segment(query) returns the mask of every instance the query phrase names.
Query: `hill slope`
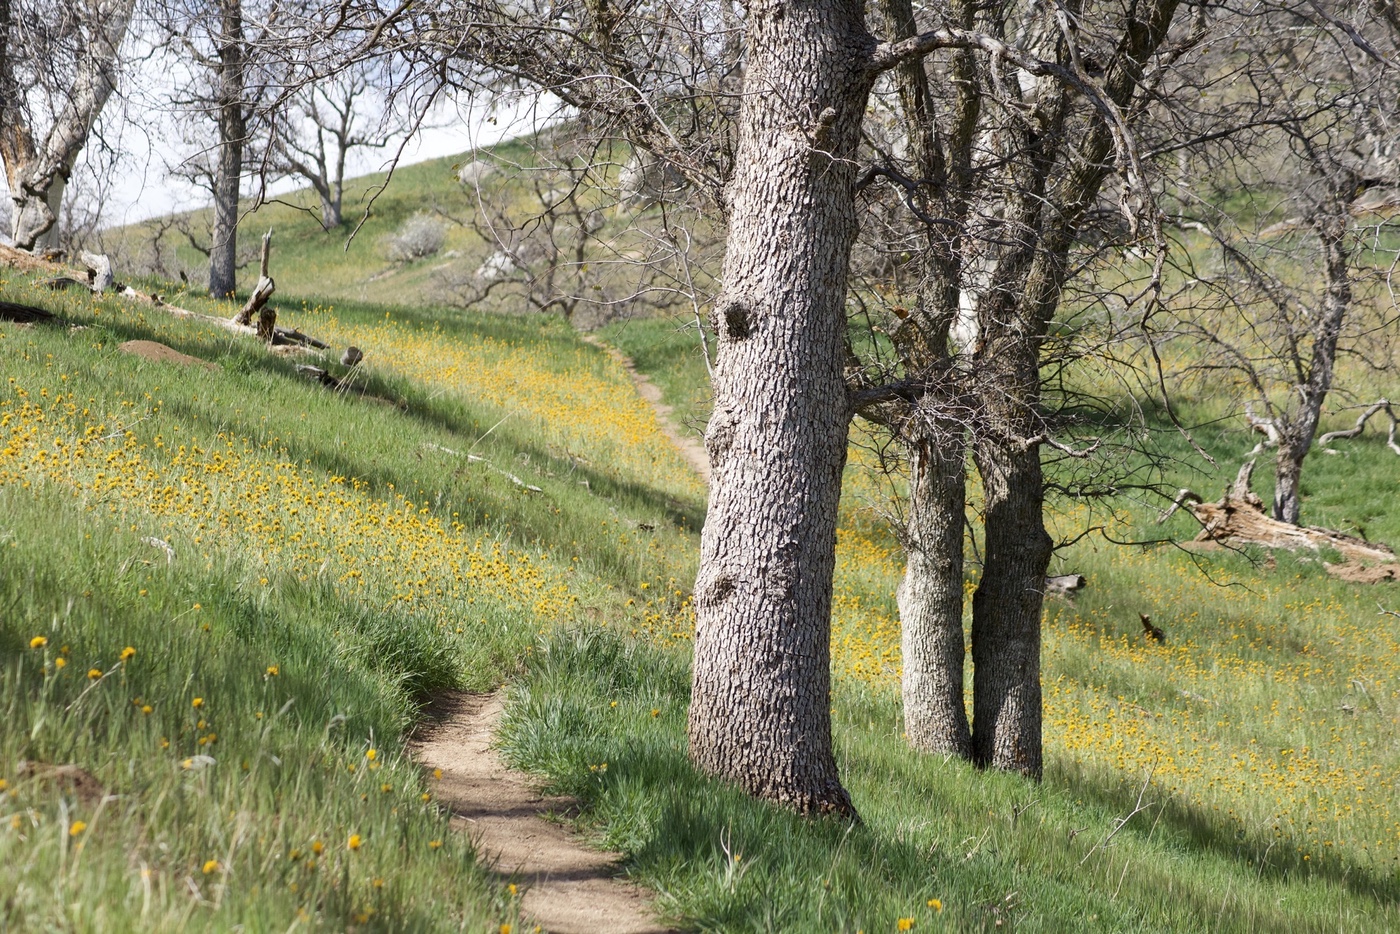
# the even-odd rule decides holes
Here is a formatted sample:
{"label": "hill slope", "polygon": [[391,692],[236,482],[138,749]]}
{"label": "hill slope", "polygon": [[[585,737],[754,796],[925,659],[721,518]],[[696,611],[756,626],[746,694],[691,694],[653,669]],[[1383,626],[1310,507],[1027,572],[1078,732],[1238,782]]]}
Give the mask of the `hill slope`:
{"label": "hill slope", "polygon": [[[685,759],[689,607],[703,492],[617,364],[557,320],[286,296],[328,292],[350,269],[277,240],[280,321],[368,354],[345,393],[330,393],[250,341],[146,305],[37,291],[33,274],[8,273],[0,298],[48,306],[66,319],[61,326],[0,325],[0,702],[0,774],[7,799],[0,852],[17,871],[0,884],[7,925],[105,930],[268,929],[315,922],[332,929],[477,930],[519,923],[514,897],[478,870],[403,750],[421,703],[444,689],[513,685],[502,740],[507,758],[584,802],[576,823],[627,854],[626,872],[660,892],[659,907],[686,929],[709,930],[1384,930],[1399,926],[1400,801],[1395,792],[1400,627],[1392,591],[1339,584],[1306,559],[1115,547],[1087,538],[1058,560],[1091,580],[1078,602],[1048,605],[1045,635],[1047,779],[1039,785],[908,752],[900,740],[895,590],[903,556],[872,506],[887,501],[866,447],[853,447],[841,532],[833,645],[838,756],[865,823],[852,827],[794,819],[696,775]],[[1374,536],[1400,540],[1396,499],[1359,490],[1394,490],[1394,455],[1364,437],[1345,457],[1317,459],[1314,521],[1366,523]],[[704,418],[703,370],[693,339],[668,321],[632,321],[605,334],[652,376],[685,419]],[[219,368],[182,367],[120,352],[126,340],[158,340]],[[1115,532],[1156,538],[1146,506],[1122,500]],[[1229,473],[1248,442],[1224,430],[1205,439]],[[1057,506],[1057,529],[1067,538],[1087,523],[1081,505]],[[1168,630],[1165,647],[1136,636],[1141,611]],[[1181,472],[1171,480],[1210,489],[1224,477]]]}

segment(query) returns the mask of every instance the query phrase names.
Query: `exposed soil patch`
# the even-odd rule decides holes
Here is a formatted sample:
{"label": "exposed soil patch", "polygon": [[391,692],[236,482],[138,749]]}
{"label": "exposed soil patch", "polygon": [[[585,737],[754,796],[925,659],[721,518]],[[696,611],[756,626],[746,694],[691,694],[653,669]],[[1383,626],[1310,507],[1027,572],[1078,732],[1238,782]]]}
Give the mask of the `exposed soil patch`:
{"label": "exposed soil patch", "polygon": [[1329,574],[1338,579],[1350,582],[1372,584],[1400,580],[1400,564],[1365,565],[1348,563],[1346,564],[1326,565]]}
{"label": "exposed soil patch", "polygon": [[212,372],[220,369],[218,364],[185,354],[159,342],[144,340],[132,340],[119,345],[119,350],[148,360],[173,363],[186,366],[200,366]]}
{"label": "exposed soil patch", "polygon": [[76,765],[56,765],[33,761],[20,762],[16,775],[20,778],[56,786],[82,803],[90,805],[100,802],[107,796],[107,791],[100,781],[88,771]]}
{"label": "exposed soil patch", "polygon": [[522,908],[533,921],[552,934],[662,934],[670,930],[652,918],[649,891],[617,878],[617,855],[588,847],[559,824],[545,819],[550,814],[566,814],[577,805],[571,799],[542,797],[524,774],[508,770],[490,744],[503,710],[501,694],[483,696],[460,693],[444,696],[412,745],[415,758],[427,768],[443,770],[436,789],[439,801],[451,810],[453,827],[470,834],[482,862],[504,880],[513,881],[523,889]]}
{"label": "exposed soil patch", "polygon": [[673,408],[663,402],[661,390],[644,374],[638,372],[632,360],[618,350],[591,334],[581,334],[583,340],[603,350],[627,372],[639,394],[654,409],[663,433],[672,443],[708,486],[711,479],[710,463],[704,446],[692,436],[679,431],[672,419]]}

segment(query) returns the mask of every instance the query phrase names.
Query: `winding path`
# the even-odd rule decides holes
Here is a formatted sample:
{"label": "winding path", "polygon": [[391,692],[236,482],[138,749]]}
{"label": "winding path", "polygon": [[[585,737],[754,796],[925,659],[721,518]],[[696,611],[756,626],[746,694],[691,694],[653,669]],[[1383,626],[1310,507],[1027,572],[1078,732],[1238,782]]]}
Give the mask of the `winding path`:
{"label": "winding path", "polygon": [[652,893],[617,877],[618,855],[588,847],[560,824],[546,819],[549,815],[566,813],[575,805],[570,799],[541,797],[525,774],[508,769],[490,743],[503,711],[501,692],[491,695],[451,694],[438,701],[436,715],[425,725],[413,746],[414,757],[427,768],[442,770],[442,781],[435,783],[439,802],[451,811],[453,828],[470,834],[480,860],[504,882],[513,882],[523,890],[521,907],[525,915],[551,934],[664,934],[670,930],[656,921],[650,909]]}
{"label": "winding path", "polygon": [[[650,906],[654,893],[617,877],[618,854],[591,848],[549,816],[569,812],[576,804],[569,799],[542,797],[525,774],[508,769],[491,744],[503,711],[502,692],[489,695],[452,694],[439,699],[434,716],[424,725],[412,747],[414,758],[427,768],[442,770],[437,789],[438,800],[451,811],[453,828],[470,834],[480,859],[503,880],[523,887],[521,911],[549,934],[668,934],[672,930],[657,922]],[[678,429],[658,387],[624,354],[589,333],[580,337],[604,351],[628,374],[641,397],[653,408],[664,434],[708,485],[711,471],[705,449],[694,437]]]}

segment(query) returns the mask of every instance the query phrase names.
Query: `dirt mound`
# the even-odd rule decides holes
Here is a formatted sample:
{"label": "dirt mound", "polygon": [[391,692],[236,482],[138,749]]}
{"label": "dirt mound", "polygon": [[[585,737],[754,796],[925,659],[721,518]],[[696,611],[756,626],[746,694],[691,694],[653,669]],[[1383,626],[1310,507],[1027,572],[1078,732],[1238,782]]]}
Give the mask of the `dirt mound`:
{"label": "dirt mound", "polygon": [[413,756],[428,769],[441,769],[442,777],[436,788],[439,801],[451,810],[454,828],[469,833],[482,861],[504,880],[512,881],[523,889],[522,908],[545,931],[555,934],[664,934],[668,929],[654,921],[649,910],[650,892],[616,877],[617,854],[591,849],[557,823],[547,821],[544,816],[569,811],[576,803],[562,798],[544,798],[536,792],[525,775],[508,770],[491,746],[492,735],[503,711],[501,695],[454,694],[439,700],[437,714],[414,743]]}
{"label": "dirt mound", "polygon": [[220,369],[218,364],[179,352],[168,346],[159,342],[144,340],[133,340],[121,344],[118,350],[149,360],[174,363],[186,366],[198,366],[210,371],[216,371]]}
{"label": "dirt mound", "polygon": [[107,794],[106,788],[91,773],[76,765],[56,765],[40,762],[26,761],[20,763],[16,774],[19,778],[56,785],[64,792],[86,804],[93,804],[101,801]]}
{"label": "dirt mound", "polygon": [[1349,582],[1373,584],[1400,580],[1400,564],[1365,565],[1354,563],[1325,565],[1328,573],[1335,578]]}

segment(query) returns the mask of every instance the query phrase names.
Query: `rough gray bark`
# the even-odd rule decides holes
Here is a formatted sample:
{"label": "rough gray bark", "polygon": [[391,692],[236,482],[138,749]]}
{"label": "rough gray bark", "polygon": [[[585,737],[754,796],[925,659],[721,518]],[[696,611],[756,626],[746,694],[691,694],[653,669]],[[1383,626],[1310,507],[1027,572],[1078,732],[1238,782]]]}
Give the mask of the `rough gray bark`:
{"label": "rough gray bark", "polygon": [[[966,485],[966,425],[959,416],[939,415],[940,398],[898,423],[898,432],[910,469],[909,503],[905,529],[906,570],[897,595],[901,622],[902,692],[906,736],[914,748],[937,754],[971,755],[970,735],[963,692],[965,656],[963,620],[963,534]],[[979,114],[976,74],[969,50],[957,50],[952,57],[953,117],[946,144],[940,139],[924,62],[919,58],[906,60],[892,71],[909,132],[909,161],[915,177],[926,181],[916,191],[921,211],[962,222],[966,216],[971,179],[971,138]],[[942,226],[927,225],[917,305],[895,331],[895,342],[905,373],[923,376],[948,363],[948,334],[956,312],[961,266],[960,235]],[[910,0],[884,0],[883,11],[890,38],[901,41],[917,34]],[[961,2],[950,4],[951,15],[970,26],[971,9]]]}
{"label": "rough gray bark", "polygon": [[[128,31],[136,0],[112,0],[93,6],[93,41],[78,61],[70,84],[60,92],[64,101],[42,141],[35,141],[34,128],[26,125],[16,96],[24,92],[16,86],[8,54],[0,59],[4,85],[3,118],[0,122],[0,157],[4,161],[12,204],[11,235],[16,248],[27,250],[57,247],[57,219],[64,189],[95,122],[115,87],[120,47]],[[0,13],[8,40],[10,7],[7,2]]]}
{"label": "rough gray bark", "polygon": [[1040,632],[1044,579],[1054,547],[1043,525],[1043,479],[1038,448],[1017,453],[1013,445],[993,441],[978,443],[975,455],[987,500],[984,511],[986,532],[983,574],[973,598],[972,651],[975,670],[973,709],[972,756],[977,763],[1038,778],[1042,773],[1042,707],[1040,677]]}
{"label": "rough gray bark", "polygon": [[210,255],[209,290],[212,296],[220,298],[231,296],[236,288],[236,257],[240,191],[243,167],[243,153],[247,135],[247,121],[245,105],[246,53],[241,0],[219,0],[220,27],[217,44],[217,91],[218,155],[214,185],[214,222]]}
{"label": "rough gray bark", "polygon": [[[984,486],[985,547],[983,575],[973,599],[972,643],[975,674],[972,746],[974,762],[1038,778],[1042,773],[1040,631],[1046,572],[1054,548],[1043,521],[1045,481],[1038,447],[1047,430],[1041,415],[1040,351],[1069,275],[1068,261],[1081,220],[1110,172],[1114,132],[1099,115],[1073,136],[1070,89],[1041,77],[1032,121],[999,127],[1001,144],[1005,145],[1008,192],[989,288],[977,301],[978,344],[973,370],[978,409],[973,452]],[[1123,37],[1101,83],[1107,97],[1122,110],[1139,91],[1144,64],[1163,42],[1177,8],[1177,0],[1157,0],[1133,11],[1121,27]],[[1063,64],[1072,62],[1071,50],[1061,42],[1057,54]]]}
{"label": "rough gray bark", "polygon": [[704,771],[736,782],[750,793],[809,813],[855,814],[837,773],[830,736],[829,628],[837,507],[846,452],[849,411],[845,383],[845,295],[851,244],[856,233],[854,157],[872,77],[868,66],[874,45],[857,0],[821,0],[795,5],[763,0],[748,7],[746,92],[739,120],[739,153],[729,191],[729,232],[715,324],[719,340],[714,412],[705,437],[714,475],[696,585],[697,624],[689,730],[691,758]]}
{"label": "rough gray bark", "polygon": [[1319,317],[1312,335],[1312,350],[1305,381],[1298,387],[1297,410],[1280,425],[1280,440],[1275,469],[1276,481],[1272,515],[1276,520],[1296,525],[1300,518],[1301,476],[1303,463],[1312,446],[1320,421],[1323,405],[1332,386],[1339,338],[1352,300],[1350,257],[1347,241],[1347,215],[1339,212],[1334,201],[1313,225],[1322,251],[1325,286]]}
{"label": "rough gray bark", "polygon": [[903,711],[908,742],[918,750],[967,758],[971,756],[971,740],[964,697],[963,546],[966,475],[962,425],[944,425],[945,432],[930,432],[917,443],[905,442],[910,458],[910,492],[904,539],[906,570],[897,594],[901,626]]}

